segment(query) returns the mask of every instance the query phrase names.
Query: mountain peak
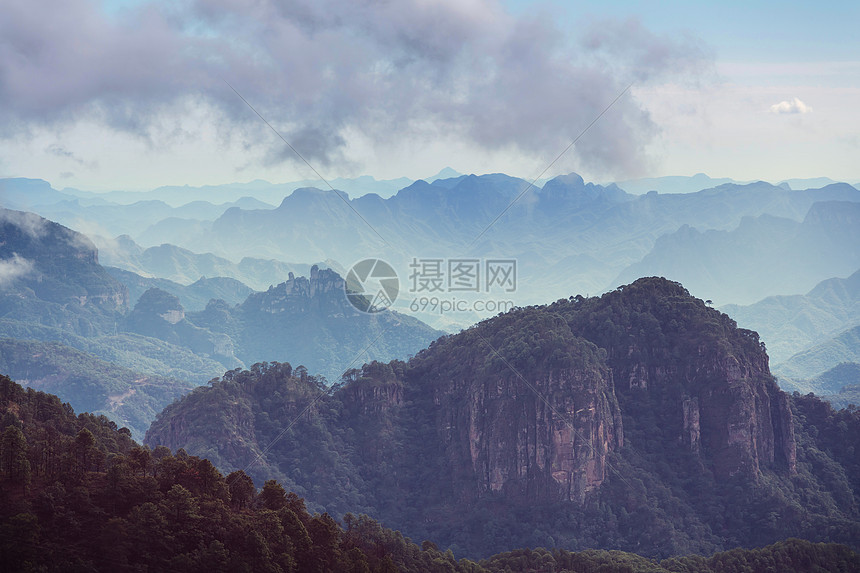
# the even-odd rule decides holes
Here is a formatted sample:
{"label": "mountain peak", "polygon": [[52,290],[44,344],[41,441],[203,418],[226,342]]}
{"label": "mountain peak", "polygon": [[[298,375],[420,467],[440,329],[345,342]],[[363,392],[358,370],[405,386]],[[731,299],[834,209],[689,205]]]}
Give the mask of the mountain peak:
{"label": "mountain peak", "polygon": [[463,175],[452,168],[447,166],[442,169],[435,175],[424,179],[427,183],[432,183],[437,180],[443,179],[447,179],[459,177]]}

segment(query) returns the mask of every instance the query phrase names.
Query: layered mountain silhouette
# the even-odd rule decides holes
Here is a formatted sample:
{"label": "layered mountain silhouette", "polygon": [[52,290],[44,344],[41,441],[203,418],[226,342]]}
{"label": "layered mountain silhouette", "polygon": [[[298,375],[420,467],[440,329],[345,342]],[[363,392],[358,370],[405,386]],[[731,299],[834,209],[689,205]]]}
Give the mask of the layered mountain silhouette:
{"label": "layered mountain silhouette", "polygon": [[[233,206],[214,219],[168,216],[134,237],[148,247],[166,244],[235,261],[248,257],[310,264],[321,261],[337,261],[343,268],[370,256],[381,257],[405,272],[412,257],[493,257],[516,258],[520,268],[520,285],[515,296],[518,304],[536,303],[573,292],[598,293],[646,274],[663,274],[689,285],[692,292],[720,303],[751,303],[767,295],[804,293],[817,282],[846,272],[833,270],[849,245],[842,242],[838,226],[852,223],[828,218],[827,208],[810,210],[815,202],[860,201],[860,190],[841,182],[804,190],[761,182],[743,184],[701,177],[659,182],[661,189],[679,189],[684,193],[628,194],[619,186],[586,183],[577,174],[562,175],[533,188],[527,181],[502,174],[468,175],[413,182],[386,199],[372,192],[353,199],[345,193],[306,187],[241,185],[244,196],[260,191],[262,199],[278,207],[255,208],[247,204]],[[707,278],[701,262],[673,249],[672,244],[690,242],[716,258],[708,264],[725,265],[730,261],[773,272],[748,275],[749,287]],[[231,276],[260,291],[279,281],[252,281],[249,274],[204,272],[182,278],[174,271],[160,271],[151,275],[188,284],[203,276]],[[795,282],[788,275],[796,274],[793,249],[825,252],[822,260],[802,271]],[[109,262],[114,266],[147,275],[130,252]],[[743,237],[753,241],[739,261],[731,251]],[[210,191],[214,202],[220,197],[215,188],[195,191],[188,198],[198,200]],[[792,239],[791,221],[804,225],[801,237]],[[833,223],[835,236],[826,235],[826,226]],[[717,185],[694,192],[686,192],[705,185]],[[160,199],[163,193],[142,194]],[[291,269],[305,275],[306,269]]]}
{"label": "layered mountain silhouette", "polygon": [[860,271],[856,271],[846,278],[832,278],[821,282],[804,295],[770,296],[749,306],[729,305],[722,306],[721,310],[734,318],[741,326],[757,331],[767,346],[769,355],[773,364],[779,364],[798,352],[820,343],[860,322]]}
{"label": "layered mountain silhouette", "polygon": [[860,268],[860,203],[835,201],[815,203],[801,222],[765,215],[755,218],[746,218],[732,231],[702,231],[686,226],[672,234],[661,237],[647,256],[621,273],[616,281],[622,283],[643,276],[655,274],[681,281],[700,296],[724,302],[753,303],[773,293],[795,293],[808,291],[824,277],[845,276]]}
{"label": "layered mountain silhouette", "polygon": [[722,309],[736,319],[740,325],[758,331],[768,347],[774,370],[783,388],[832,397],[840,404],[860,403],[859,395],[836,396],[844,386],[860,384],[860,377],[856,373],[860,356],[860,342],[856,331],[860,322],[860,270],[845,278],[835,278],[822,281],[805,295],[779,296],[768,297],[750,306],[725,305]]}
{"label": "layered mountain silhouette", "polygon": [[[392,314],[372,316],[358,312],[347,302],[341,278],[333,271],[311,267],[309,279],[287,274],[277,287],[258,294],[233,279],[212,277],[184,286],[167,281],[149,285],[143,277],[116,270],[109,272],[99,264],[97,248],[85,236],[33,213],[0,209],[0,335],[7,340],[3,357],[22,381],[50,389],[79,408],[105,412],[142,435],[155,413],[190,388],[248,363],[292,356],[336,380],[353,362],[375,359],[388,360],[413,354],[441,334],[414,318]],[[198,311],[187,313],[178,296],[158,286],[178,291],[180,296],[191,296]],[[200,306],[201,295],[216,295],[223,291],[231,297],[211,298]],[[39,367],[37,358],[48,353],[50,366]],[[132,286],[138,299],[130,300],[128,288],[115,275]],[[213,261],[181,252],[191,261]]]}
{"label": "layered mountain silhouette", "polygon": [[[265,290],[270,286],[283,282],[290,273],[307,276],[313,264],[298,264],[282,262],[278,260],[246,257],[236,263],[208,252],[198,253],[168,243],[164,243],[144,249],[127,235],[122,235],[113,240],[100,237],[96,239],[100,246],[100,259],[103,264],[131,272],[146,278],[166,279],[186,286],[196,282],[203,278],[228,278],[237,280],[255,290]],[[132,277],[128,276],[128,280],[137,280]]]}

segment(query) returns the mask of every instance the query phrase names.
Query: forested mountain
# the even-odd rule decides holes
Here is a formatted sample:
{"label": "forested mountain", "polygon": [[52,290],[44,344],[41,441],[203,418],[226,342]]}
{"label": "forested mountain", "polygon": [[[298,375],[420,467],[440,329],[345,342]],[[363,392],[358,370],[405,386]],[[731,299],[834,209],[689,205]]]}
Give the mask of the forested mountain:
{"label": "forested mountain", "polygon": [[790,540],[756,550],[734,550],[709,557],[679,556],[658,562],[632,554],[594,550],[575,553],[564,550],[525,549],[497,555],[477,563],[438,549],[432,541],[424,541],[420,547],[399,532],[386,529],[367,516],[347,514],[340,523],[327,514],[309,513],[303,500],[274,481],[266,481],[260,490],[241,469],[223,477],[208,460],[163,448],[145,449],[132,442],[127,431],[103,417],[76,413],[55,396],[22,388],[4,376],[0,378],[0,571],[70,571],[75,570],[224,572],[412,573],[482,573],[604,571],[634,573],[740,572],[768,567],[799,572],[850,571],[860,567],[860,557],[847,546]]}
{"label": "forested mountain", "polygon": [[10,363],[24,369],[22,378],[29,383],[44,385],[82,408],[103,412],[143,433],[156,412],[193,386],[223,373],[225,367],[213,359],[180,346],[130,332],[124,326],[129,308],[128,289],[108,273],[99,263],[96,247],[83,235],[31,213],[3,210],[0,214],[0,267],[2,274],[0,293],[0,335],[6,339],[4,358]]}
{"label": "forested mountain", "polygon": [[4,372],[26,386],[54,394],[62,394],[74,408],[95,414],[103,414],[118,423],[129,428],[136,439],[141,440],[155,416],[163,407],[191,390],[196,384],[178,379],[138,373],[57,342],[22,341],[0,337],[0,372]]}
{"label": "forested mountain", "polygon": [[677,283],[650,277],[596,298],[571,297],[546,306],[516,309],[457,334],[441,338],[407,362],[371,363],[347,373],[339,387],[328,389],[305,369],[282,363],[259,363],[248,371],[234,370],[165,409],[150,428],[145,441],[204,455],[225,472],[245,468],[256,480],[276,478],[306,498],[313,508],[340,515],[348,511],[364,511],[415,538],[429,538],[468,555],[484,555],[521,546],[594,547],[628,550],[660,557],[770,543],[792,536],[860,545],[860,459],[853,446],[860,437],[860,412],[834,410],[816,398],[780,392],[768,369],[768,358],[757,335],[692,296]]}

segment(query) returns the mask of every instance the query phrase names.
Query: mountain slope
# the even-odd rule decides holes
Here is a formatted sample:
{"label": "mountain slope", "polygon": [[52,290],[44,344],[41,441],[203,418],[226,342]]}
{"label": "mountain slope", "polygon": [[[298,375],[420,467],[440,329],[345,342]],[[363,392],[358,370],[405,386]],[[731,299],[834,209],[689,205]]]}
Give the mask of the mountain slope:
{"label": "mountain slope", "polygon": [[407,362],[373,363],[347,373],[341,385],[328,392],[317,378],[283,363],[256,364],[249,372],[234,371],[166,408],[151,426],[145,443],[181,447],[209,457],[224,470],[247,467],[256,478],[275,477],[308,498],[313,507],[335,512],[363,510],[414,537],[437,539],[457,551],[483,555],[521,545],[633,549],[649,556],[663,556],[772,542],[790,535],[860,544],[858,454],[844,446],[860,435],[860,413],[835,413],[815,398],[791,397],[780,391],[767,368],[767,356],[755,333],[738,328],[730,318],[706,306],[676,283],[651,277],[595,299],[572,298],[543,307],[520,308],[452,336],[443,337]]}
{"label": "mountain slope", "polygon": [[113,317],[128,306],[128,293],[126,288],[113,278],[99,265],[95,246],[83,236],[67,228],[30,213],[0,209],[0,265],[3,287],[0,291],[0,316],[11,319],[38,317],[40,324],[65,328],[78,334],[89,335],[100,334],[113,329]]}
{"label": "mountain slope", "polygon": [[803,391],[813,391],[824,394],[838,392],[842,387],[810,387],[801,381],[817,377],[837,365],[844,363],[860,363],[860,324],[845,331],[826,341],[796,354],[775,367],[775,373],[780,377],[781,383],[786,385],[790,389],[795,389]]}
{"label": "mountain slope", "polygon": [[188,322],[217,334],[229,336],[235,346],[235,356],[245,364],[290,359],[335,382],[348,367],[365,360],[403,358],[417,352],[442,334],[413,317],[393,312],[367,314],[357,311],[346,299],[343,279],[334,271],[313,266],[308,277],[294,277],[291,272],[288,280],[261,293],[253,293],[241,304],[233,307],[220,301],[212,301],[203,311],[185,313]]}
{"label": "mountain slope", "polygon": [[192,383],[158,376],[140,374],[55,342],[22,341],[0,337],[0,372],[7,373],[23,385],[54,394],[59,393],[65,395],[72,406],[82,411],[105,415],[119,425],[128,427],[135,439],[142,439],[151,421],[160,410],[195,387]]}
{"label": "mountain slope", "polygon": [[250,287],[235,279],[226,277],[201,278],[189,285],[185,285],[166,279],[144,277],[133,272],[113,267],[105,267],[108,273],[115,278],[129,289],[129,299],[131,303],[136,303],[144,292],[151,288],[158,288],[178,297],[183,307],[191,311],[203,310],[208,302],[213,299],[221,299],[231,305],[237,304],[245,300],[253,291]]}
{"label": "mountain slope", "polygon": [[737,550],[707,557],[674,557],[659,563],[634,554],[590,550],[578,553],[561,550],[527,549],[494,556],[479,563],[462,559],[426,540],[420,548],[398,532],[386,529],[367,516],[345,515],[342,525],[327,514],[310,514],[302,499],[275,482],[266,482],[260,491],[243,471],[223,476],[207,460],[160,448],[152,451],[136,446],[125,431],[103,417],[75,413],[55,396],[24,389],[4,376],[0,378],[0,429],[4,462],[0,467],[0,565],[8,571],[57,571],[88,570],[133,571],[312,571],[318,573],[425,573],[432,570],[454,573],[499,573],[545,571],[624,571],[628,573],[664,573],[685,571],[739,573],[766,565],[784,570],[813,573],[821,570],[848,571],[860,568],[860,557],[847,547],[833,544],[816,544],[794,539],[755,550]]}
{"label": "mountain slope", "polygon": [[196,253],[169,243],[165,243],[144,249],[137,244],[128,235],[123,235],[112,241],[100,239],[102,259],[105,264],[146,277],[165,279],[184,285],[189,285],[203,278],[225,277],[237,280],[256,290],[264,290],[270,286],[283,282],[291,272],[302,275],[308,275],[312,264],[292,264],[270,259],[247,257],[236,263],[209,253]]}

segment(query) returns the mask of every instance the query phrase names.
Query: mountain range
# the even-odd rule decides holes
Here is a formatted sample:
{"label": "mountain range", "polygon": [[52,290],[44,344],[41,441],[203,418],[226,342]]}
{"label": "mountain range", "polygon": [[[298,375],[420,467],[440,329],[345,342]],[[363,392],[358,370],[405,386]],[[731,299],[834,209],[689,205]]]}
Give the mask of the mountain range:
{"label": "mountain range", "polygon": [[[0,368],[30,388],[24,391],[0,376],[0,497],[5,530],[74,539],[74,523],[103,537],[122,527],[165,542],[150,568],[211,568],[249,550],[262,563],[300,569],[327,554],[325,570],[392,570],[382,558],[416,570],[506,571],[516,563],[571,564],[588,548],[634,551],[643,558],[616,554],[612,566],[707,571],[704,558],[679,564],[669,557],[778,543],[761,558],[826,551],[794,537],[860,546],[860,414],[856,408],[836,410],[810,390],[841,406],[860,401],[858,294],[860,191],[848,184],[825,182],[742,183],[699,177],[638,182],[643,186],[587,183],[574,173],[535,185],[503,174],[477,176],[443,172],[425,182],[354,180],[339,191],[256,182],[245,185],[98,196],[33,180],[0,180],[0,204],[22,210],[0,209]],[[413,307],[422,292],[406,292],[416,259],[515,260],[517,285],[508,292],[443,293],[470,302],[504,295],[513,306],[479,313],[475,309],[436,317],[452,333],[446,335],[422,322]],[[396,267],[402,291],[391,311],[367,315],[356,310],[344,295],[348,264],[375,255]],[[116,544],[110,558],[123,565],[141,557],[131,545]],[[426,543],[420,548],[356,512],[371,516]],[[344,541],[310,553],[304,549],[334,537]],[[216,514],[232,533],[208,531]],[[479,565],[454,559],[453,554],[487,558]],[[42,477],[28,482],[25,460]],[[3,555],[16,550],[2,535]],[[521,546],[554,548],[531,554]],[[129,442],[144,437],[149,450]],[[67,405],[35,389],[56,393]]]}
{"label": "mountain range", "polygon": [[[202,279],[228,278],[238,281],[257,291],[265,290],[270,286],[282,283],[290,273],[307,276],[312,264],[285,263],[278,260],[244,257],[238,263],[206,252],[200,254],[165,242],[145,249],[136,243],[127,235],[121,235],[112,240],[97,236],[94,240],[99,248],[100,260],[104,265],[118,268],[148,278],[166,279],[187,286]],[[330,266],[326,263],[319,263],[320,266]]]}
{"label": "mountain range", "polygon": [[[234,279],[213,277],[185,286],[163,280],[153,281],[124,270],[109,271],[99,264],[97,248],[85,236],[35,214],[3,209],[0,215],[0,334],[8,340],[3,349],[4,362],[24,382],[56,392],[78,408],[106,413],[141,436],[156,413],[182,393],[235,367],[288,356],[335,380],[353,361],[402,357],[415,353],[441,334],[412,317],[388,313],[379,316],[360,313],[346,299],[342,279],[332,270],[310,267],[310,278],[295,277],[290,271],[278,285],[259,294]],[[171,289],[194,304],[197,312],[187,312]],[[137,298],[131,300],[126,282]],[[212,297],[200,306],[203,296]]]}
{"label": "mountain range", "polygon": [[754,303],[773,293],[806,292],[824,278],[847,275],[860,268],[860,202],[826,201],[812,205],[802,222],[770,215],[742,219],[739,225],[731,231],[711,230],[703,232],[686,225],[675,232],[660,237],[649,254],[620,274],[615,282],[624,283],[639,277],[653,275],[670,277],[683,283],[694,292],[704,297],[745,304]]}
{"label": "mountain range", "polygon": [[[374,255],[392,263],[404,281],[413,257],[468,257],[517,259],[520,282],[514,297],[517,304],[537,303],[574,292],[599,293],[645,274],[664,274],[689,286],[694,293],[722,304],[749,304],[769,295],[803,293],[819,281],[855,271],[842,269],[839,263],[857,258],[854,245],[839,238],[853,238],[854,220],[837,218],[839,206],[812,208],[816,202],[859,202],[860,191],[844,182],[800,190],[758,182],[742,184],[703,177],[684,178],[685,190],[712,184],[695,192],[630,194],[618,186],[586,183],[577,174],[561,175],[532,188],[527,181],[502,174],[468,175],[413,182],[386,199],[373,192],[354,198],[342,191],[281,186],[275,195],[261,197],[273,207],[232,206],[216,217],[165,216],[132,236],[144,248],[166,244],[236,262],[248,257],[307,264],[323,261],[332,268],[347,268],[354,262]],[[690,241],[710,257],[708,264],[741,265],[729,278],[762,268],[768,271],[750,275],[747,286],[707,278],[701,263],[682,249]],[[125,242],[108,264],[146,275],[134,259],[140,255]],[[40,201],[32,200],[32,209],[40,212],[66,195],[47,186],[39,190]],[[96,215],[63,222],[91,234],[104,226]],[[229,275],[260,291],[277,282],[259,279],[236,270]],[[152,275],[188,284],[211,273],[180,276],[184,273],[160,272]],[[4,180],[4,196],[21,197],[10,190],[17,186],[37,187],[34,181]],[[818,251],[825,253],[821,260],[793,261],[795,252],[805,255]],[[199,189],[192,198],[210,197],[213,202],[219,197],[214,189]],[[757,248],[737,250],[739,241],[751,240]],[[262,184],[243,187],[245,195],[266,187]],[[832,236],[821,229],[832,225]],[[100,246],[107,256],[107,239]],[[120,210],[132,206],[113,205]]]}
{"label": "mountain range", "polygon": [[[749,306],[725,305],[720,309],[736,319],[741,326],[757,331],[766,345],[782,388],[828,396],[838,395],[844,386],[860,384],[860,379],[855,368],[860,360],[857,329],[860,324],[860,270],[845,278],[833,278],[821,282],[804,295],[771,296]],[[847,406],[851,399],[843,394],[838,403]]]}

